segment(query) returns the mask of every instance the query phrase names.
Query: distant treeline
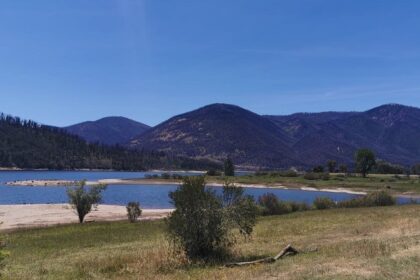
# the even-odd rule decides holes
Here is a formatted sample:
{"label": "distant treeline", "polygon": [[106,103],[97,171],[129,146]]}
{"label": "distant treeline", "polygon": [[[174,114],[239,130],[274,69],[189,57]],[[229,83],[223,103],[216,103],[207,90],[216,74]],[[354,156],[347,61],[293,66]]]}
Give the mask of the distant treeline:
{"label": "distant treeline", "polygon": [[107,146],[96,144],[89,144],[79,137],[69,134],[61,129],[42,125],[30,120],[23,120],[17,117],[0,114],[0,167],[12,167],[32,169],[41,169],[45,168],[59,170],[84,169],[103,169],[126,170],[144,170],[157,168],[186,169],[206,169],[214,167],[221,168],[215,163],[210,161],[200,160],[195,160],[187,158],[171,156],[162,152],[158,152],[141,150],[131,150],[118,146]]}

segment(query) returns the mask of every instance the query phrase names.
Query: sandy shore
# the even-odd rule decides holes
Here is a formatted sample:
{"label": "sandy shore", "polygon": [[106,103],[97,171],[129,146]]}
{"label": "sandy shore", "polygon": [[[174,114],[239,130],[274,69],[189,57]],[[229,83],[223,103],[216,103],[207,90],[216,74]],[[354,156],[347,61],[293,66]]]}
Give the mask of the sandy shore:
{"label": "sandy shore", "polygon": [[[96,181],[87,181],[86,184],[89,185],[103,184],[110,185],[179,185],[182,181],[170,181],[159,179],[103,179]],[[245,188],[261,188],[265,189],[269,188],[276,189],[299,189],[305,191],[318,191],[323,192],[344,193],[360,195],[368,194],[366,192],[349,190],[344,188],[326,188],[320,189],[308,187],[304,187],[290,188],[280,184],[273,185],[255,184],[244,184],[236,183],[236,185]],[[73,181],[54,180],[29,180],[25,181],[17,181],[7,182],[6,185],[17,186],[68,186],[73,185],[77,182]],[[209,182],[207,186],[221,187],[224,185],[220,183],[213,183]]]}
{"label": "sandy shore", "polygon": [[[71,206],[67,204],[35,204],[33,205],[0,205],[0,231],[11,230],[19,228],[28,228],[41,227],[64,224],[74,223],[78,223],[78,218]],[[127,218],[126,210],[125,206],[105,205],[99,205],[97,209],[93,211],[86,216],[86,222],[101,221],[107,221],[126,220]],[[172,211],[169,209],[144,209],[140,219],[143,220],[160,219],[165,217]]]}

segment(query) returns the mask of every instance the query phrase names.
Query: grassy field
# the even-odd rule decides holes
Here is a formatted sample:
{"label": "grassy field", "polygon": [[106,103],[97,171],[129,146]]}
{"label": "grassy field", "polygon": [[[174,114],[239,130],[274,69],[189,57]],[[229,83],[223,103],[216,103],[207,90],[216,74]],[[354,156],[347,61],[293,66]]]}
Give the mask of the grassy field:
{"label": "grassy field", "polygon": [[289,243],[305,253],[283,259],[276,263],[237,268],[225,268],[220,264],[208,265],[187,265],[183,258],[171,255],[165,240],[164,221],[143,222],[132,225],[126,222],[97,223],[18,231],[5,235],[10,254],[3,272],[4,279],[252,279],[420,279],[420,205],[415,205],[377,208],[341,209],[302,212],[281,216],[266,217],[259,219],[252,239],[247,241],[240,239],[234,250],[236,260],[247,260],[274,255]]}

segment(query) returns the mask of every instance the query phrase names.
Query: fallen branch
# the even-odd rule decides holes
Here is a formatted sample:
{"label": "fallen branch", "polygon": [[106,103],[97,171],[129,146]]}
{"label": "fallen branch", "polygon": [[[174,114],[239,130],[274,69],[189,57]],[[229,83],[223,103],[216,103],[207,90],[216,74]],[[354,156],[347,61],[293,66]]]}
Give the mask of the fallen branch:
{"label": "fallen branch", "polygon": [[244,266],[262,263],[273,263],[280,259],[281,258],[290,255],[295,255],[299,253],[297,250],[290,245],[288,245],[278,254],[276,256],[247,262],[242,262],[227,264],[226,267],[231,267]]}

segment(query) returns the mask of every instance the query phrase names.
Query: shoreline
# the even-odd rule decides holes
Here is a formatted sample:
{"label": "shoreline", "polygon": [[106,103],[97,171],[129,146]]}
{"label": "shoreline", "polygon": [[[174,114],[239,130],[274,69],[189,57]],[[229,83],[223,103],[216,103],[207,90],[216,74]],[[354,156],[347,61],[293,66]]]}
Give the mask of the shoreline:
{"label": "shoreline", "polygon": [[[343,188],[325,188],[319,189],[311,187],[304,186],[300,187],[288,187],[284,185],[280,184],[273,185],[255,184],[246,184],[236,183],[235,185],[245,188],[266,189],[300,190],[305,191],[321,192],[342,193],[352,194],[359,195],[365,195],[368,193],[365,191],[355,191]],[[96,181],[87,181],[86,185],[90,186],[99,184],[114,185],[177,185],[181,184],[181,181],[168,181],[160,179],[101,179]],[[66,186],[73,186],[78,181],[60,180],[25,180],[23,181],[6,182],[6,186],[13,186],[17,187],[22,186],[41,187],[48,186],[52,187],[53,186],[61,187]],[[221,187],[224,185],[222,183],[210,182],[206,185],[216,187]]]}
{"label": "shoreline", "polygon": [[[67,204],[23,204],[19,205],[0,205],[0,232],[22,229],[39,228],[53,226],[78,223],[78,217],[71,205]],[[86,216],[85,223],[97,222],[118,221],[127,220],[127,212],[125,206],[101,204]],[[138,221],[151,220],[156,220],[166,218],[174,209],[142,209],[142,214]]]}

